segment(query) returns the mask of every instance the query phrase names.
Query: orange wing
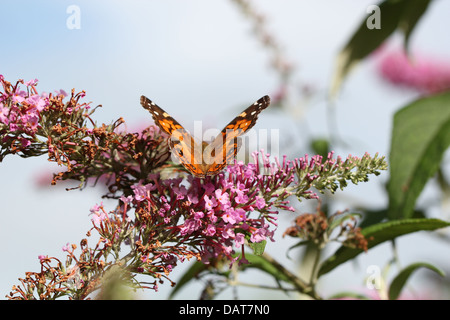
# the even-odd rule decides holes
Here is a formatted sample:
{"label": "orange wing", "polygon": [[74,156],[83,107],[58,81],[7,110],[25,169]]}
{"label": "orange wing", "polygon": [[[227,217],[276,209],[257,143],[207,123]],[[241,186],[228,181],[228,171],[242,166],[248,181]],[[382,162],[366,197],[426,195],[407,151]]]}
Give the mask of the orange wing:
{"label": "orange wing", "polygon": [[226,126],[221,132],[207,147],[207,148],[203,154],[204,157],[210,155],[209,161],[210,165],[207,171],[207,175],[213,175],[223,170],[226,165],[233,164],[241,145],[241,140],[239,137],[244,134],[254,126],[258,118],[259,113],[270,105],[270,97],[266,95],[257,101],[242,112]]}
{"label": "orange wing", "polygon": [[202,146],[195,142],[195,139],[173,118],[161,108],[149,99],[142,95],[140,101],[143,107],[151,113],[156,125],[170,136],[169,145],[172,153],[188,171],[195,175],[198,170],[198,163],[201,158],[201,154]]}

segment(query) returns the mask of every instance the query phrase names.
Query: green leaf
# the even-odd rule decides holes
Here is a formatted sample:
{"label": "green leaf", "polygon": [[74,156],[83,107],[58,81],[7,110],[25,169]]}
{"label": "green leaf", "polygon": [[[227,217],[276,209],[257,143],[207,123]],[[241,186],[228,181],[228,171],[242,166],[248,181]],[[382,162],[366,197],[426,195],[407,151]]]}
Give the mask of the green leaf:
{"label": "green leaf", "polygon": [[339,226],[345,221],[350,219],[353,217],[360,219],[362,215],[359,213],[345,213],[347,214],[339,215],[338,215],[336,219],[333,219],[328,228],[331,230],[332,230]]}
{"label": "green leaf", "polygon": [[[388,209],[386,208],[387,209],[375,210],[365,210],[363,213],[363,218],[358,226],[363,229],[367,227],[381,222],[387,219],[388,215]],[[421,210],[414,210],[414,211],[411,218],[426,218],[425,212]]]}
{"label": "green leaf", "polygon": [[358,226],[363,229],[372,225],[377,224],[381,222],[387,218],[387,209],[375,210],[370,210],[366,209],[365,211],[364,209],[363,217]]}
{"label": "green leaf", "polygon": [[401,19],[399,23],[399,29],[403,30],[404,36],[404,49],[407,53],[409,50],[409,42],[412,32],[420,19],[426,11],[431,1],[432,0],[409,0],[409,6],[405,6]]}
{"label": "green leaf", "polygon": [[254,268],[264,272],[272,276],[277,282],[280,281],[290,282],[290,279],[283,273],[279,270],[270,262],[262,256],[245,253],[245,257],[249,262],[251,264],[243,264],[241,267],[242,270]]}
{"label": "green leaf", "polygon": [[[374,238],[368,242],[368,249],[372,248],[379,244],[396,238],[400,236],[418,231],[427,230],[429,231],[450,226],[450,222],[437,219],[405,219],[401,220],[397,220],[379,223],[368,227],[361,230],[362,233],[367,239]],[[319,272],[319,276],[327,273],[343,263],[355,257],[364,251],[362,250],[341,246],[334,254],[322,263]]]}
{"label": "green leaf", "polygon": [[369,29],[367,21],[378,13],[373,12],[367,14],[361,22],[359,27],[337,57],[337,64],[330,90],[330,95],[333,99],[338,91],[344,78],[346,77],[350,70],[382,44],[392,33],[398,29],[402,30],[405,36],[404,45],[407,49],[411,34],[420,19],[426,11],[431,0],[385,0],[378,5],[379,9],[379,13],[380,29],[375,28]]}
{"label": "green leaf", "polygon": [[389,290],[389,300],[393,300],[397,299],[404,286],[411,275],[415,271],[420,268],[426,268],[431,270],[437,273],[444,278],[445,273],[440,269],[430,264],[426,263],[415,263],[410,265],[402,270],[400,272],[393,280],[390,285]]}
{"label": "green leaf", "polygon": [[311,241],[309,240],[303,240],[301,241],[300,241],[287,249],[286,254],[286,255],[290,260],[289,253],[292,249],[305,245],[310,244],[311,244]]}
{"label": "green leaf", "polygon": [[358,29],[353,35],[349,41],[341,51],[337,58],[337,63],[332,82],[330,92],[331,97],[335,97],[340,87],[343,80],[354,66],[376,49],[395,31],[398,25],[399,17],[403,9],[403,1],[392,1],[386,0],[379,5],[381,16],[381,29],[369,29],[367,26],[367,20],[370,15],[364,17]]}
{"label": "green leaf", "polygon": [[342,292],[335,294],[327,298],[329,300],[333,299],[342,300],[371,300],[371,298],[366,295],[354,292]]}
{"label": "green leaf", "polygon": [[330,150],[330,144],[329,140],[320,138],[318,138],[311,141],[310,146],[314,153],[314,154],[318,154],[325,158],[326,158]]}
{"label": "green leaf", "polygon": [[397,112],[394,117],[390,157],[390,180],[387,187],[389,198],[389,211],[388,215],[391,219],[410,218],[413,213],[415,203],[426,183],[438,170],[444,153],[450,144],[450,91],[442,94],[417,100]]}
{"label": "green leaf", "polygon": [[264,252],[267,241],[265,240],[262,241],[257,243],[255,243],[249,242],[248,244],[250,248],[252,248],[255,254],[259,256],[263,254]]}

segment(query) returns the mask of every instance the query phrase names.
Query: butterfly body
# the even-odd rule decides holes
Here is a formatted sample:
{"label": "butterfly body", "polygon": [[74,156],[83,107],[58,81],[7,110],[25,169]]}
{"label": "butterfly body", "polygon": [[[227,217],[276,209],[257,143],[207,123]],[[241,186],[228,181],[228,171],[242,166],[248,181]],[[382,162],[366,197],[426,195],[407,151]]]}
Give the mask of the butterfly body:
{"label": "butterfly body", "polygon": [[157,126],[163,131],[170,135],[169,145],[173,154],[188,171],[195,176],[201,178],[214,175],[223,170],[227,164],[232,164],[240,147],[241,141],[239,137],[245,133],[255,125],[258,115],[261,111],[269,106],[270,102],[269,96],[265,96],[261,98],[242,112],[225,127],[210,143],[203,141],[199,143],[173,118],[167,113],[153,102],[144,96],[141,96],[141,105],[150,112]]}

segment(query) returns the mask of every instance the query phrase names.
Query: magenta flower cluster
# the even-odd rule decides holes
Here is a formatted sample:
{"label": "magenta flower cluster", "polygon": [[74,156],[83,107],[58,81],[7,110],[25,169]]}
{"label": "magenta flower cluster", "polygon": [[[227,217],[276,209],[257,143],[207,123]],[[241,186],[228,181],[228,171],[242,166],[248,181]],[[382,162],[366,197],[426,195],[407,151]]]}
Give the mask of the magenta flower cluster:
{"label": "magenta flower cluster", "polygon": [[0,123],[7,127],[8,131],[12,133],[21,134],[19,139],[22,146],[24,148],[30,145],[32,140],[26,137],[27,135],[32,137],[36,134],[39,127],[40,114],[43,109],[48,105],[49,101],[47,96],[37,94],[35,87],[37,80],[32,80],[23,83],[27,87],[27,91],[21,90],[18,84],[24,81],[19,81],[13,88],[13,90],[8,90],[8,85],[5,81],[3,76],[0,74],[0,81],[2,82],[4,89],[0,94]]}
{"label": "magenta flower cluster", "polygon": [[[256,163],[245,165],[241,162],[227,168],[227,172],[203,180],[189,175],[186,180],[180,178],[161,180],[159,174],[151,175],[150,179],[152,183],[133,187],[134,195],[120,198],[124,203],[137,205],[148,204],[159,218],[162,224],[177,234],[181,243],[195,244],[201,248],[200,253],[203,262],[208,263],[211,259],[223,255],[233,262],[237,260],[241,263],[246,261],[243,250],[241,256],[233,257],[234,249],[243,247],[246,240],[251,243],[260,243],[267,239],[273,240],[273,234],[277,224],[277,214],[280,209],[294,211],[286,199],[291,193],[287,191],[283,192],[294,180],[294,167],[287,162],[275,166],[269,162],[267,155],[262,154],[262,164],[257,153],[253,153]],[[270,170],[270,174],[263,174],[263,168]],[[96,224],[101,215],[95,215]]]}
{"label": "magenta flower cluster", "polygon": [[[367,174],[376,173],[379,168],[385,165],[383,158],[373,158],[366,154],[361,158],[350,156],[345,160],[339,157],[334,160],[332,151],[325,159],[319,155],[288,160],[285,155],[282,160],[271,161],[268,154],[254,152],[254,162],[246,165],[241,162],[237,162],[218,175],[201,179],[190,176],[186,178],[161,179],[160,174],[151,174],[146,182],[132,187],[133,195],[122,196],[120,200],[130,208],[134,207],[135,212],[146,212],[142,222],[142,228],[146,229],[150,227],[153,234],[167,234],[169,229],[172,241],[195,248],[204,263],[208,263],[212,258],[225,257],[232,262],[246,263],[244,244],[260,244],[268,240],[273,241],[273,235],[277,225],[277,219],[279,210],[296,211],[289,203],[288,197],[294,195],[299,199],[317,199],[318,195],[310,190],[314,185],[321,193],[326,189],[334,192],[338,187],[343,188],[347,181],[358,182],[367,180]],[[97,206],[94,210],[93,224],[98,225],[109,216]],[[242,249],[240,255],[236,255],[236,249]],[[168,241],[160,237],[159,241],[163,243]]]}

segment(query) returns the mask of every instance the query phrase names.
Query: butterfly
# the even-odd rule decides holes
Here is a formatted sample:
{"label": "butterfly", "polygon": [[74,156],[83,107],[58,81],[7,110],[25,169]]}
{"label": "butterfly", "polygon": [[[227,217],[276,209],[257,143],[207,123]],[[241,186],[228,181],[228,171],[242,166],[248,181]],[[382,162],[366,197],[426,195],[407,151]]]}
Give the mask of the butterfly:
{"label": "butterfly", "polygon": [[145,96],[141,96],[140,102],[143,107],[151,113],[156,125],[170,136],[169,142],[169,146],[173,154],[188,171],[193,175],[200,178],[216,175],[224,169],[227,164],[233,164],[237,153],[241,145],[241,139],[238,137],[244,134],[255,125],[258,116],[260,112],[269,106],[270,102],[270,98],[266,95],[258,100],[242,112],[235,118],[209,143],[204,141],[200,145],[178,122],[162,109]]}

